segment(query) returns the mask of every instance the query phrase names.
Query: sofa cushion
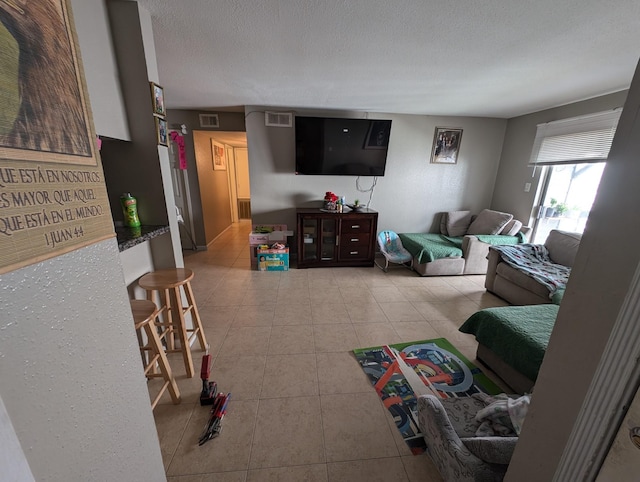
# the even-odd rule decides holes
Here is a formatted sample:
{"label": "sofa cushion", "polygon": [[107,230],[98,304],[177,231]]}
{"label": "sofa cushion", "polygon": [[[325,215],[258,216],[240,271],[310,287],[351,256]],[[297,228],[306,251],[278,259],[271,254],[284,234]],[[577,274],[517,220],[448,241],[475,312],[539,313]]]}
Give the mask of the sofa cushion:
{"label": "sofa cushion", "polygon": [[531,277],[524,273],[512,267],[505,262],[497,264],[496,273],[498,275],[514,284],[538,295],[546,299],[549,299],[549,290],[543,285],[539,283]]}
{"label": "sofa cushion", "polygon": [[489,437],[478,437],[460,438],[467,449],[474,455],[485,462],[499,464],[509,464],[519,437],[506,437],[493,436]]}
{"label": "sofa cushion", "polygon": [[569,232],[557,230],[552,230],[549,234],[544,244],[548,251],[550,259],[555,263],[570,267],[572,267],[578,250],[582,235],[578,233]]}
{"label": "sofa cushion", "polygon": [[467,234],[485,234],[494,235],[500,233],[505,226],[513,217],[513,215],[506,213],[485,209],[478,214],[469,227]]}
{"label": "sofa cushion", "polygon": [[472,216],[470,211],[453,211],[451,212],[445,213],[446,219],[446,225],[447,235],[454,237],[463,236],[466,234],[470,224]]}
{"label": "sofa cushion", "polygon": [[513,219],[507,223],[504,227],[500,233],[500,234],[510,236],[514,236],[519,232],[523,225],[524,224],[520,221],[515,219]]}

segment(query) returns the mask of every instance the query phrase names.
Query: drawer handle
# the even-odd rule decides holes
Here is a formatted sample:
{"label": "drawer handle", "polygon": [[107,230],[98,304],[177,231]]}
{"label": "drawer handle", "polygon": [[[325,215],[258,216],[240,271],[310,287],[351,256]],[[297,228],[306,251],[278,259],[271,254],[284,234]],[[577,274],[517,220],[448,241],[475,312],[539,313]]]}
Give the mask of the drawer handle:
{"label": "drawer handle", "polygon": [[351,225],[352,229],[356,229],[360,228],[360,225],[352,225],[352,227]]}
{"label": "drawer handle", "polygon": [[351,238],[351,242],[355,242],[359,241],[359,238]]}
{"label": "drawer handle", "polygon": [[357,255],[358,253],[358,251],[351,251],[350,254],[353,255]]}

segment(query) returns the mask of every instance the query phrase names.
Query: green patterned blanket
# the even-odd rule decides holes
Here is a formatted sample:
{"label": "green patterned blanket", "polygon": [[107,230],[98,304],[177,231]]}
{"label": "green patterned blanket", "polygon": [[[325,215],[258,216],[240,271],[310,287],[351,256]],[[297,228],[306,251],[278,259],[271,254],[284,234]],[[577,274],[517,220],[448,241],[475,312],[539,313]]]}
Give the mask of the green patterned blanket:
{"label": "green patterned blanket", "polygon": [[[463,237],[451,237],[435,233],[398,233],[399,236],[405,249],[411,253],[417,260],[419,264],[422,264],[444,258],[458,258],[463,256],[462,247],[462,243]],[[511,245],[525,242],[526,240],[523,234],[519,232],[517,236],[493,235],[475,235],[481,241],[493,245]]]}
{"label": "green patterned blanket", "polygon": [[513,306],[483,309],[470,316],[458,330],[462,332],[475,335],[477,341],[488,348],[506,363],[533,381],[536,380],[558,312],[559,306],[554,304],[544,304],[528,306]]}

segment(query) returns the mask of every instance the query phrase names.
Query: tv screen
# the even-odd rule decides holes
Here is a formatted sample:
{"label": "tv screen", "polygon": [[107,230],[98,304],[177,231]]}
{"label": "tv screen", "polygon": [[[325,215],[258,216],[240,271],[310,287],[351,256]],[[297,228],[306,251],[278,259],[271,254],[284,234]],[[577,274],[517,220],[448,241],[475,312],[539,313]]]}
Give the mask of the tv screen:
{"label": "tv screen", "polygon": [[385,172],[387,152],[391,126],[391,120],[302,117],[295,117],[296,174],[317,175],[383,176]]}

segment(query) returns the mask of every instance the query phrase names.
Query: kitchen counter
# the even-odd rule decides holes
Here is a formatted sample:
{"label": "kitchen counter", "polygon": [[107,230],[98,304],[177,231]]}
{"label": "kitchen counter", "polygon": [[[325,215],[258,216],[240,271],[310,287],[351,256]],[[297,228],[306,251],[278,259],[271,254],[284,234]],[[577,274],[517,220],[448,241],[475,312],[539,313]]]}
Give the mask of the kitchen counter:
{"label": "kitchen counter", "polygon": [[135,228],[120,226],[116,226],[115,229],[117,237],[118,247],[121,252],[132,247],[169,232],[170,230],[169,226],[142,225],[140,228]]}

